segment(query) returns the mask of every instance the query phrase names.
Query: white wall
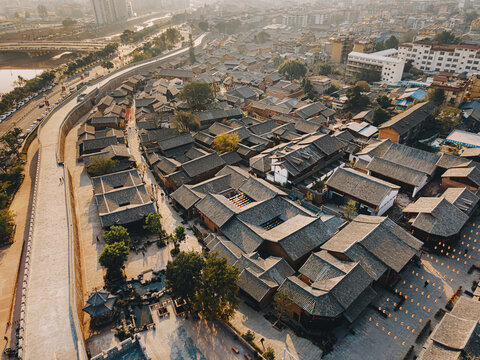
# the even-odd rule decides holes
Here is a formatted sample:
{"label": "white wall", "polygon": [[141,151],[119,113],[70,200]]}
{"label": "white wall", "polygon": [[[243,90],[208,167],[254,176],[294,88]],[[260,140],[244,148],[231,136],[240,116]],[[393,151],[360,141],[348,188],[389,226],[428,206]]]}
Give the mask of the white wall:
{"label": "white wall", "polygon": [[378,210],[377,212],[378,216],[382,216],[388,209],[392,207],[395,202],[396,199],[399,191],[397,190],[393,190],[389,192],[389,193],[383,200],[379,206]]}

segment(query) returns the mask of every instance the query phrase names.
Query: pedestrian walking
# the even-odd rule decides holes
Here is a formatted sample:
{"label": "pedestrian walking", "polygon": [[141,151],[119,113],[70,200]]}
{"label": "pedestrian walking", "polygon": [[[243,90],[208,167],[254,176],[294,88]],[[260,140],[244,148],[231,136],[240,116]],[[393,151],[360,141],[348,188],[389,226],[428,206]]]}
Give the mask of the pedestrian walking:
{"label": "pedestrian walking", "polygon": [[468,249],[465,249],[464,252],[465,256],[468,252]]}
{"label": "pedestrian walking", "polygon": [[427,279],[424,284],[424,287],[427,287],[429,285],[429,281]]}
{"label": "pedestrian walking", "polygon": [[99,237],[97,235],[96,238],[97,242],[99,242]]}

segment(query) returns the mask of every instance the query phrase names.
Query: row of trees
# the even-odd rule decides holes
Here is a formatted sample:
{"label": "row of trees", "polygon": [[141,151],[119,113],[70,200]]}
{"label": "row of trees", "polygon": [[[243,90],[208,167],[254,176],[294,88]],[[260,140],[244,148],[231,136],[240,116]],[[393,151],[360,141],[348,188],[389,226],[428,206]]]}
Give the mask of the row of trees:
{"label": "row of trees", "polygon": [[154,57],[161,55],[164,51],[172,49],[174,45],[180,40],[181,36],[180,32],[175,28],[171,27],[164,32],[160,35],[156,37],[152,40],[144,44],[139,48],[138,48],[131,53],[134,62],[145,60]]}
{"label": "row of trees", "polygon": [[103,49],[98,51],[92,52],[69,63],[65,72],[66,75],[70,75],[74,74],[78,70],[90,65],[99,60],[104,60],[109,58],[115,54],[118,48],[118,44],[114,43],[115,44],[110,44],[106,45]]}
{"label": "row of trees", "polygon": [[1,97],[0,104],[0,113],[3,113],[14,106],[17,103],[21,102],[25,98],[37,92],[43,88],[49,85],[55,78],[55,71],[44,71],[43,73],[32,79],[28,80],[22,80],[15,89],[5,94]]}
{"label": "row of trees", "polygon": [[0,169],[2,170],[0,174],[0,245],[7,243],[11,240],[14,228],[14,217],[12,213],[8,208],[16,192],[20,186],[24,178],[23,171],[24,168],[19,155],[20,144],[18,140],[18,136],[22,132],[20,128],[15,128],[9,131],[0,138],[0,143],[2,147],[0,150]]}

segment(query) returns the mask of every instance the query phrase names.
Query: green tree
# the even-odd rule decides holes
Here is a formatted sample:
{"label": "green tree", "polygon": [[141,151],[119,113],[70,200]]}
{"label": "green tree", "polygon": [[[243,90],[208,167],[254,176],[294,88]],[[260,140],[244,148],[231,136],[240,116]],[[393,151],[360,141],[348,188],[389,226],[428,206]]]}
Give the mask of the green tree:
{"label": "green tree", "polygon": [[289,312],[289,308],[291,308],[293,304],[291,300],[292,296],[293,296],[290,292],[284,291],[280,292],[277,292],[274,296],[273,303],[273,307],[277,314],[277,322],[287,317]]}
{"label": "green tree", "polygon": [[172,120],[172,126],[182,133],[187,133],[195,130],[199,127],[195,120],[195,116],[190,112],[184,111],[177,111],[174,116]]}
{"label": "green tree", "polygon": [[255,340],[255,333],[249,330],[247,330],[247,332],[243,334],[242,333],[243,340],[244,338],[248,343],[253,344],[254,338]]}
{"label": "green tree", "polygon": [[385,49],[398,49],[399,44],[399,40],[393,35],[392,35],[386,40],[385,41]]}
{"label": "green tree", "polygon": [[104,68],[109,69],[113,69],[114,67],[114,66],[113,62],[109,61],[107,61],[103,63],[102,66]]}
{"label": "green tree", "polygon": [[163,234],[163,228],[161,222],[161,215],[157,213],[150,213],[145,220],[145,224],[143,228],[153,234],[154,234],[158,235],[160,242]]}
{"label": "green tree", "polygon": [[314,98],[314,88],[312,84],[311,80],[305,77],[305,78],[302,79],[302,81],[301,85],[305,95],[309,98],[312,99]]}
{"label": "green tree", "polygon": [[262,31],[255,35],[254,38],[254,42],[257,43],[262,44],[270,40],[270,34],[262,30]]}
{"label": "green tree", "polygon": [[67,18],[62,21],[63,28],[64,27],[69,27],[73,26],[77,24],[77,21],[71,18]]}
{"label": "green tree", "polygon": [[0,143],[1,143],[7,147],[12,153],[16,154],[20,146],[19,142],[18,141],[18,135],[23,131],[19,128],[13,128],[15,129],[9,131],[4,135],[0,138]]}
{"label": "green tree", "polygon": [[367,106],[370,102],[368,97],[367,96],[362,94],[362,88],[359,86],[355,86],[351,88],[350,88],[346,91],[346,95],[348,99],[347,104],[346,104],[348,109],[354,109],[358,110],[363,108]]}
{"label": "green tree", "polygon": [[207,83],[203,82],[196,81],[192,81],[184,86],[182,90],[179,95],[179,99],[186,101],[190,107],[195,110],[204,110],[207,105],[211,104],[214,100],[214,96],[211,87]]}
{"label": "green tree", "polygon": [[385,41],[383,40],[379,40],[381,41],[377,41],[375,45],[375,51],[380,51],[385,50]]}
{"label": "green tree", "polygon": [[442,105],[438,110],[435,118],[438,125],[437,126],[442,134],[447,135],[457,127],[461,122],[461,118],[460,111],[456,107],[448,105]]}
{"label": "green tree", "polygon": [[327,63],[322,62],[317,64],[316,64],[313,71],[314,71],[315,74],[322,75],[326,76],[331,74],[333,70],[333,69],[331,65]]}
{"label": "green tree", "polygon": [[10,210],[6,209],[2,209],[4,210],[0,210],[0,245],[7,243],[11,240],[12,235],[14,228],[14,219],[13,215]]}
{"label": "green tree", "polygon": [[198,23],[198,27],[204,32],[208,31],[209,25],[208,21],[204,20],[203,20]]}
{"label": "green tree", "polygon": [[402,35],[401,40],[401,42],[412,42],[414,39],[416,35],[416,32],[413,30],[408,30]]}
{"label": "green tree", "polygon": [[443,89],[435,88],[433,89],[431,89],[428,93],[428,100],[434,104],[438,106],[442,105],[444,103],[445,99],[445,93]]}
{"label": "green tree", "polygon": [[210,254],[207,258],[202,273],[201,284],[195,297],[194,308],[199,311],[208,319],[212,320],[216,319],[227,320],[231,317],[239,305],[237,281],[239,276],[239,268],[228,266],[226,258],[218,258],[215,254]]}
{"label": "green tree", "polygon": [[115,172],[119,162],[118,160],[114,160],[108,157],[104,156],[98,156],[93,159],[91,163],[87,167],[87,171],[90,176],[100,176],[114,172]]}
{"label": "green tree", "polygon": [[388,96],[385,95],[381,95],[377,97],[376,101],[379,106],[384,109],[386,109],[390,107],[391,105],[391,101],[388,97]]}
{"label": "green tree", "polygon": [[126,228],[121,226],[111,226],[109,230],[108,231],[104,231],[104,238],[106,243],[110,245],[115,243],[122,242],[126,245],[128,246],[130,242],[130,235]]}
{"label": "green tree", "polygon": [[196,293],[201,286],[202,270],[205,262],[202,254],[191,250],[191,252],[179,252],[175,258],[167,263],[166,272],[166,290],[169,291],[173,298],[182,298],[189,303],[194,299]]}
{"label": "green tree", "polygon": [[37,11],[40,17],[43,18],[49,17],[48,16],[48,11],[45,5],[41,4],[40,3],[37,7]]}
{"label": "green tree", "polygon": [[172,235],[172,240],[174,244],[174,248],[177,254],[179,251],[180,244],[186,240],[186,231],[184,226],[179,224],[175,227],[174,232]]}
{"label": "green tree", "polygon": [[381,80],[381,73],[378,71],[373,70],[369,69],[361,69],[355,74],[354,78],[356,82],[361,81],[365,81],[369,83],[372,83],[377,82]]}
{"label": "green tree", "polygon": [[455,36],[453,32],[445,30],[435,35],[434,40],[435,41],[439,42],[441,44],[455,44],[459,42],[459,39]]}
{"label": "green tree", "polygon": [[275,67],[275,68],[279,68],[281,64],[282,65],[284,61],[284,59],[278,54],[276,54],[272,59],[273,63]]}
{"label": "green tree", "polygon": [[269,347],[268,346],[266,350],[262,355],[265,359],[266,360],[275,360],[275,353],[273,349],[274,348]]}
{"label": "green tree", "polygon": [[189,35],[190,48],[189,46],[189,56],[190,64],[194,64],[196,62],[195,49],[193,39],[193,37],[191,33]]}
{"label": "green tree", "polygon": [[381,107],[377,107],[374,111],[372,120],[374,126],[377,126],[385,122],[390,119],[390,115],[388,111],[387,111]]}
{"label": "green tree", "polygon": [[478,14],[475,10],[470,12],[469,12],[465,14],[465,21],[466,23],[470,23],[474,20],[478,19]]}
{"label": "green tree", "polygon": [[351,200],[347,203],[347,204],[343,206],[343,214],[347,220],[352,220],[357,214],[357,209],[355,201]]}
{"label": "green tree", "polygon": [[127,261],[129,253],[129,248],[122,242],[117,242],[106,246],[100,255],[99,260],[99,264],[107,269],[107,274],[106,279],[111,280],[117,279],[123,276],[121,270],[125,262]]}
{"label": "green tree", "polygon": [[305,64],[297,60],[291,60],[286,62],[285,62],[279,67],[278,71],[283,75],[289,80],[300,79],[304,77],[307,71]]}
{"label": "green tree", "polygon": [[169,27],[165,32],[166,39],[170,44],[174,44],[179,41],[181,35],[177,28]]}
{"label": "green tree", "polygon": [[217,136],[214,140],[213,144],[213,148],[219,153],[223,153],[236,150],[240,141],[240,139],[238,135],[238,133],[234,132],[230,133],[223,133]]}

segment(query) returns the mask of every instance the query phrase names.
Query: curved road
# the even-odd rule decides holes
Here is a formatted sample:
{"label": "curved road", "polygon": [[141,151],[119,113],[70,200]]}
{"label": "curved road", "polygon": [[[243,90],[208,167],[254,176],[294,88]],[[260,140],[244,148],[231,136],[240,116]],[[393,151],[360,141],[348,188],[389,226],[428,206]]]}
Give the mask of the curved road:
{"label": "curved road", "polygon": [[[30,275],[26,295],[24,340],[23,345],[24,359],[83,359],[84,355],[80,345],[82,334],[77,333],[76,311],[71,306],[73,302],[70,297],[72,285],[73,272],[70,268],[71,245],[69,239],[69,224],[67,202],[67,194],[64,183],[61,179],[65,176],[63,165],[58,163],[56,158],[59,138],[59,130],[66,116],[78,104],[76,95],[61,106],[43,125],[39,132],[40,155],[37,198],[31,245]],[[115,78],[135,69],[186,53],[189,48],[183,48],[159,58],[113,73],[97,83],[86,88],[82,93],[90,93]],[[194,41],[196,47],[202,44],[205,34]]]}

